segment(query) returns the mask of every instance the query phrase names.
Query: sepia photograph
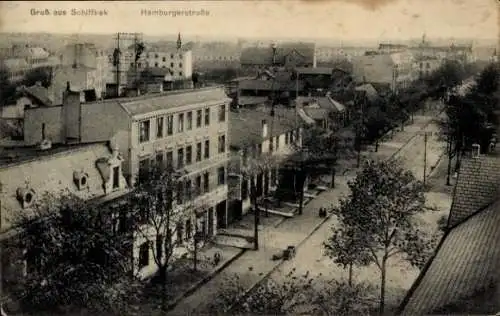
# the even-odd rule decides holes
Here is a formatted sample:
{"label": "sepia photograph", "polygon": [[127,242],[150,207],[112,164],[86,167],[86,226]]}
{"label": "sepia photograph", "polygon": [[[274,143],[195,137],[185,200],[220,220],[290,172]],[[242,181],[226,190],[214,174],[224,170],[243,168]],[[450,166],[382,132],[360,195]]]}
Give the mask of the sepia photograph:
{"label": "sepia photograph", "polygon": [[500,126],[500,0],[247,0],[173,1],[0,1],[0,316],[173,316],[206,315],[409,316],[436,315],[500,315],[500,150],[496,148]]}

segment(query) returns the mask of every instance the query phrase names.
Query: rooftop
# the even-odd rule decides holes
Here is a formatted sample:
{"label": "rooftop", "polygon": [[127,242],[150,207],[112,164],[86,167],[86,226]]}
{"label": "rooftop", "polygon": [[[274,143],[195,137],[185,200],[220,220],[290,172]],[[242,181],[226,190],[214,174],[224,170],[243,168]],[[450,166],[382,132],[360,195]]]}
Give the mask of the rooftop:
{"label": "rooftop", "polygon": [[128,114],[132,116],[149,113],[160,110],[170,109],[186,105],[198,104],[214,102],[224,102],[226,103],[231,101],[225,93],[224,87],[208,87],[210,88],[189,89],[173,92],[162,93],[151,95],[145,95],[137,97],[122,99],[114,99],[113,101],[118,103],[126,110]]}
{"label": "rooftop", "polygon": [[[29,190],[36,202],[36,196],[41,196],[46,192],[59,193],[66,190],[86,200],[97,198],[105,195],[104,186],[104,175],[97,167],[97,162],[101,159],[110,159],[113,154],[104,142],[84,145],[60,147],[38,152],[34,149],[18,150],[25,155],[15,162],[0,166],[0,176],[2,180],[0,194],[1,203],[2,228],[9,229],[18,212],[26,211],[19,199],[20,191]],[[75,175],[82,173],[87,177],[87,187],[80,190],[75,181]],[[126,180],[122,176],[122,181]]]}
{"label": "rooftop", "polygon": [[449,231],[443,238],[434,256],[421,273],[405,298],[400,308],[400,315],[406,315],[410,316],[436,314],[476,314],[493,315],[500,310],[499,287],[500,275],[498,271],[500,264],[500,215],[500,200],[497,195],[497,200],[477,210],[475,214]]}
{"label": "rooftop", "polygon": [[[315,43],[283,43],[276,46],[275,62],[280,63],[284,63],[284,58],[293,51],[304,57],[305,62],[309,63],[313,63],[315,54]],[[241,54],[240,61],[242,65],[273,65],[273,49],[270,47],[251,47],[243,50]]]}
{"label": "rooftop", "polygon": [[236,112],[231,112],[229,124],[230,142],[231,147],[236,148],[242,148],[260,143],[265,139],[262,136],[262,121],[266,120],[268,124],[269,136],[275,136],[280,135],[295,128],[297,125],[296,123],[297,117],[294,109],[281,106],[275,106],[275,114],[273,119],[270,114],[270,106],[266,107],[258,107],[255,109],[241,109]]}

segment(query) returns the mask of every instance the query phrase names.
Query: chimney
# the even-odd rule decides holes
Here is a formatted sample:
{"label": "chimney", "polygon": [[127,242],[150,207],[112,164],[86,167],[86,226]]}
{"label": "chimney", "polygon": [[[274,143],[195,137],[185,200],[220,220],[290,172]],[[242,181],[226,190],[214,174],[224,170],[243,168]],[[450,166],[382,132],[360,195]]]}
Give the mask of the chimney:
{"label": "chimney", "polygon": [[478,158],[480,155],[480,145],[476,143],[477,144],[472,144],[472,157],[474,158]]}
{"label": "chimney", "polygon": [[71,91],[70,88],[70,83],[71,82],[67,81],[66,86],[66,91]]}
{"label": "chimney", "polygon": [[262,120],[262,137],[266,138],[268,135],[268,129],[267,122],[266,120]]}

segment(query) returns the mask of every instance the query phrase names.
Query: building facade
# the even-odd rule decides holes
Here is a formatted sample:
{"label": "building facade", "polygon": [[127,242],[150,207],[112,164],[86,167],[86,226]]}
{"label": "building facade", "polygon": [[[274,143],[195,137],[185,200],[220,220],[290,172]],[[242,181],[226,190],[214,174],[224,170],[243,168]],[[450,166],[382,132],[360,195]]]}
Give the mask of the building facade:
{"label": "building facade", "polygon": [[29,45],[13,45],[8,55],[0,60],[0,67],[7,72],[9,81],[14,83],[23,80],[27,74],[35,69],[45,69],[49,70],[53,67],[59,64],[59,58],[52,56],[46,49],[39,47],[33,47]]}
{"label": "building facade", "polygon": [[[231,139],[230,184],[229,203],[230,207],[228,215],[230,223],[239,219],[251,208],[250,194],[251,183],[255,183],[256,198],[260,199],[271,195],[278,188],[280,176],[280,163],[296,149],[295,144],[300,145],[302,130],[298,124],[297,117],[293,109],[276,109],[275,116],[271,116],[268,108],[258,109],[241,109],[236,112],[231,113],[230,128]],[[247,170],[250,168],[255,170]]]}
{"label": "building facade", "polygon": [[[117,147],[113,149],[104,143],[93,144],[54,148],[41,149],[37,148],[12,149],[12,154],[19,155],[16,161],[8,163],[0,162],[0,198],[1,216],[0,239],[3,243],[16,236],[15,224],[20,214],[28,212],[38,203],[42,203],[46,192],[57,198],[64,191],[86,201],[91,201],[100,204],[124,195],[128,192],[129,188],[121,170],[122,162],[120,151]],[[28,276],[30,271],[36,270],[36,260],[28,260],[30,249],[14,249],[10,247],[7,252],[3,249],[1,265],[1,279],[4,291],[2,294],[8,297],[10,291]]]}

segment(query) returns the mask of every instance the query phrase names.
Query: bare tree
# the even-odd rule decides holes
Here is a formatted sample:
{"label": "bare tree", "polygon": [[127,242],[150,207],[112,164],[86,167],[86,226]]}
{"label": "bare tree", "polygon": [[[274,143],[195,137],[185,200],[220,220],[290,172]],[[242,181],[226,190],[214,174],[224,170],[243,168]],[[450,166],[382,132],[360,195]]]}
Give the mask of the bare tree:
{"label": "bare tree", "polygon": [[[162,307],[167,308],[167,284],[169,268],[174,260],[175,249],[183,243],[184,235],[183,222],[193,216],[193,207],[192,200],[194,193],[190,179],[168,167],[164,168],[156,166],[142,176],[131,199],[136,220],[135,229],[137,239],[144,241],[153,255],[153,259],[158,271],[158,279],[162,287]],[[186,227],[188,237],[192,228]]]}

